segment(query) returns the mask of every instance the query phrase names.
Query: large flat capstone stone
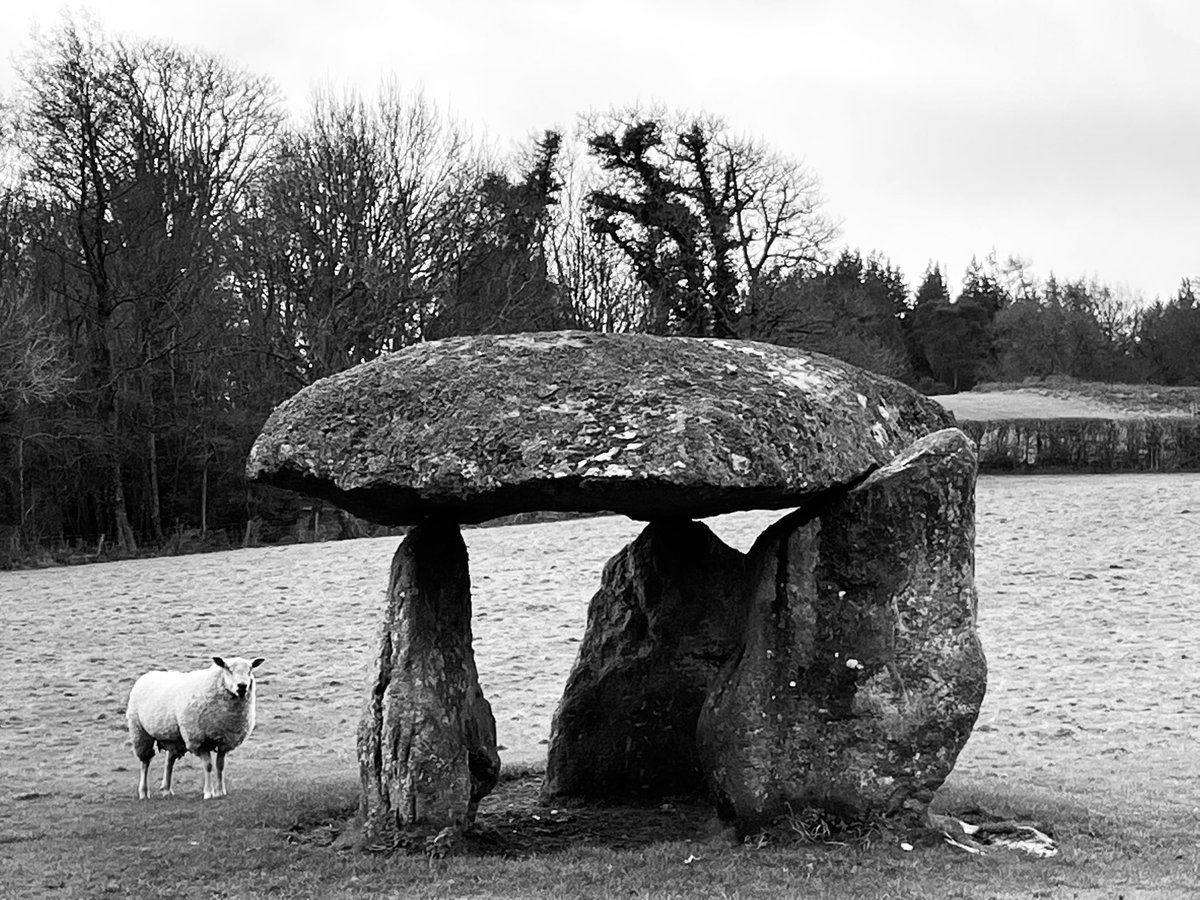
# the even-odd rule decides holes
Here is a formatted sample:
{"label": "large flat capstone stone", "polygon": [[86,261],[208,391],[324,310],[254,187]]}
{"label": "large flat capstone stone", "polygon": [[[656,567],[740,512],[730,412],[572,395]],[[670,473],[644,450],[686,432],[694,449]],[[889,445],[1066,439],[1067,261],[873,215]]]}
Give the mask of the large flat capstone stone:
{"label": "large flat capstone stone", "polygon": [[569,332],[461,337],[415,345],[313,383],[273,411],[250,453],[247,470],[252,479],[326,499],[359,516],[389,525],[414,524],[430,516],[466,524],[530,510],[611,511],[646,520],[667,516],[696,518],[743,509],[790,507],[833,487],[849,484],[894,458],[922,435],[953,425],[952,414],[904,385],[816,353],[749,341]]}

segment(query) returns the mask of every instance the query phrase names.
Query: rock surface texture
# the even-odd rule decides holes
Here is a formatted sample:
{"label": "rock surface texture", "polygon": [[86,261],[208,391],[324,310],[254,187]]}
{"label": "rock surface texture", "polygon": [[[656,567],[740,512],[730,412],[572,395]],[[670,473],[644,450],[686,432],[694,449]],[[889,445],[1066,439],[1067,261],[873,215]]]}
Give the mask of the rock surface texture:
{"label": "rock surface texture", "polygon": [[601,587],[590,603],[586,633],[553,722],[543,797],[547,801],[631,798],[645,799],[702,794],[707,790],[695,743],[696,721],[712,682],[737,647],[744,615],[741,601],[744,555],[721,542],[703,523],[680,519],[655,521],[606,564]]}
{"label": "rock surface texture", "polygon": [[910,450],[825,507],[788,516],[765,532],[748,555],[748,615],[742,647],[717,680],[702,711],[696,739],[721,817],[749,828],[804,808],[818,808],[852,820],[884,815],[919,818],[965,744],[983,701],[987,668],[977,634],[973,573],[975,453],[970,440],[954,428],[920,439]]}
{"label": "rock surface texture", "polygon": [[386,524],[415,524],[430,515],[465,523],[533,510],[614,511],[636,518],[699,517],[742,509],[792,507],[827,489],[849,483],[893,458],[921,435],[953,424],[953,416],[937,404],[896,382],[815,353],[746,341],[574,332],[462,337],[415,345],[315,383],[277,407],[250,452],[247,471],[253,479],[327,499],[357,515]]}
{"label": "rock surface texture", "polygon": [[393,559],[387,606],[358,735],[365,842],[375,845],[394,843],[397,835],[408,829],[435,831],[446,826],[466,826],[472,821],[478,801],[495,787],[500,771],[494,716],[480,689],[471,644],[469,579],[466,548],[456,524],[427,523],[414,528],[402,542]]}

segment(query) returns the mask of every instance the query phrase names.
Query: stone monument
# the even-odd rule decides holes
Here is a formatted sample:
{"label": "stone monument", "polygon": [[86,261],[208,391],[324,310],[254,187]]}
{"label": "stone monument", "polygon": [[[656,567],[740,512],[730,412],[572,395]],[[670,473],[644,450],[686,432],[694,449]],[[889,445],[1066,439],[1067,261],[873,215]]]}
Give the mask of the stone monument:
{"label": "stone monument", "polygon": [[[975,450],[943,408],[899,383],[819,354],[747,341],[563,332],[451,338],[409,347],[312,384],[274,410],[249,455],[250,478],[325,499],[376,523],[412,526],[397,552],[358,737],[363,813],[369,842],[403,831],[466,826],[499,774],[494,718],[479,688],[471,644],[469,571],[459,526],[529,511],[612,512],[648,522],[645,532],[607,564],[552,731],[543,796],[581,801],[708,794],[723,818],[749,828],[803,804],[851,816],[908,815],[921,811],[952,766],[978,714],[987,672],[976,634],[973,574]],[[766,531],[747,555],[726,546],[698,518],[744,509],[794,510]]]}

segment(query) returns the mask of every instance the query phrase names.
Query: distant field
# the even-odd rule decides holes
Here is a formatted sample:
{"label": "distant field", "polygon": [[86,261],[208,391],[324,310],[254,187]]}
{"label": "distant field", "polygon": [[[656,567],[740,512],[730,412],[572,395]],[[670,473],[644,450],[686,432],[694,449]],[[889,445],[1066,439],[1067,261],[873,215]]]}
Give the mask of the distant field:
{"label": "distant field", "polygon": [[1026,418],[1094,418],[1115,419],[1152,416],[1193,416],[1200,413],[1200,387],[1166,387],[1154,385],[1126,385],[1068,381],[1034,384],[985,384],[970,392],[937,396],[933,398],[955,414],[961,420],[981,421]]}
{"label": "distant field", "polygon": [[956,415],[959,420],[990,421],[1009,419],[1101,418],[1127,418],[1138,414],[1083,397],[1070,398],[1050,396],[1030,391],[1002,391],[986,393],[967,392],[932,397]]}

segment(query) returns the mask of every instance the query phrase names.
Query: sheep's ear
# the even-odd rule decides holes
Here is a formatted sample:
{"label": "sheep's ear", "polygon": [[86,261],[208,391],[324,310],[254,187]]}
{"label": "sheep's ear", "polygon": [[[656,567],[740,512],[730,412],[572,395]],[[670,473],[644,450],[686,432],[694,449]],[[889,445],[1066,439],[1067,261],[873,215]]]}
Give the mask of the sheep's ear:
{"label": "sheep's ear", "polygon": [[221,657],[217,656],[213,656],[212,659],[215,664],[224,669],[228,668],[225,662]]}
{"label": "sheep's ear", "polygon": [[251,668],[256,668],[265,662],[265,658],[260,657],[253,660],[251,664]]}

